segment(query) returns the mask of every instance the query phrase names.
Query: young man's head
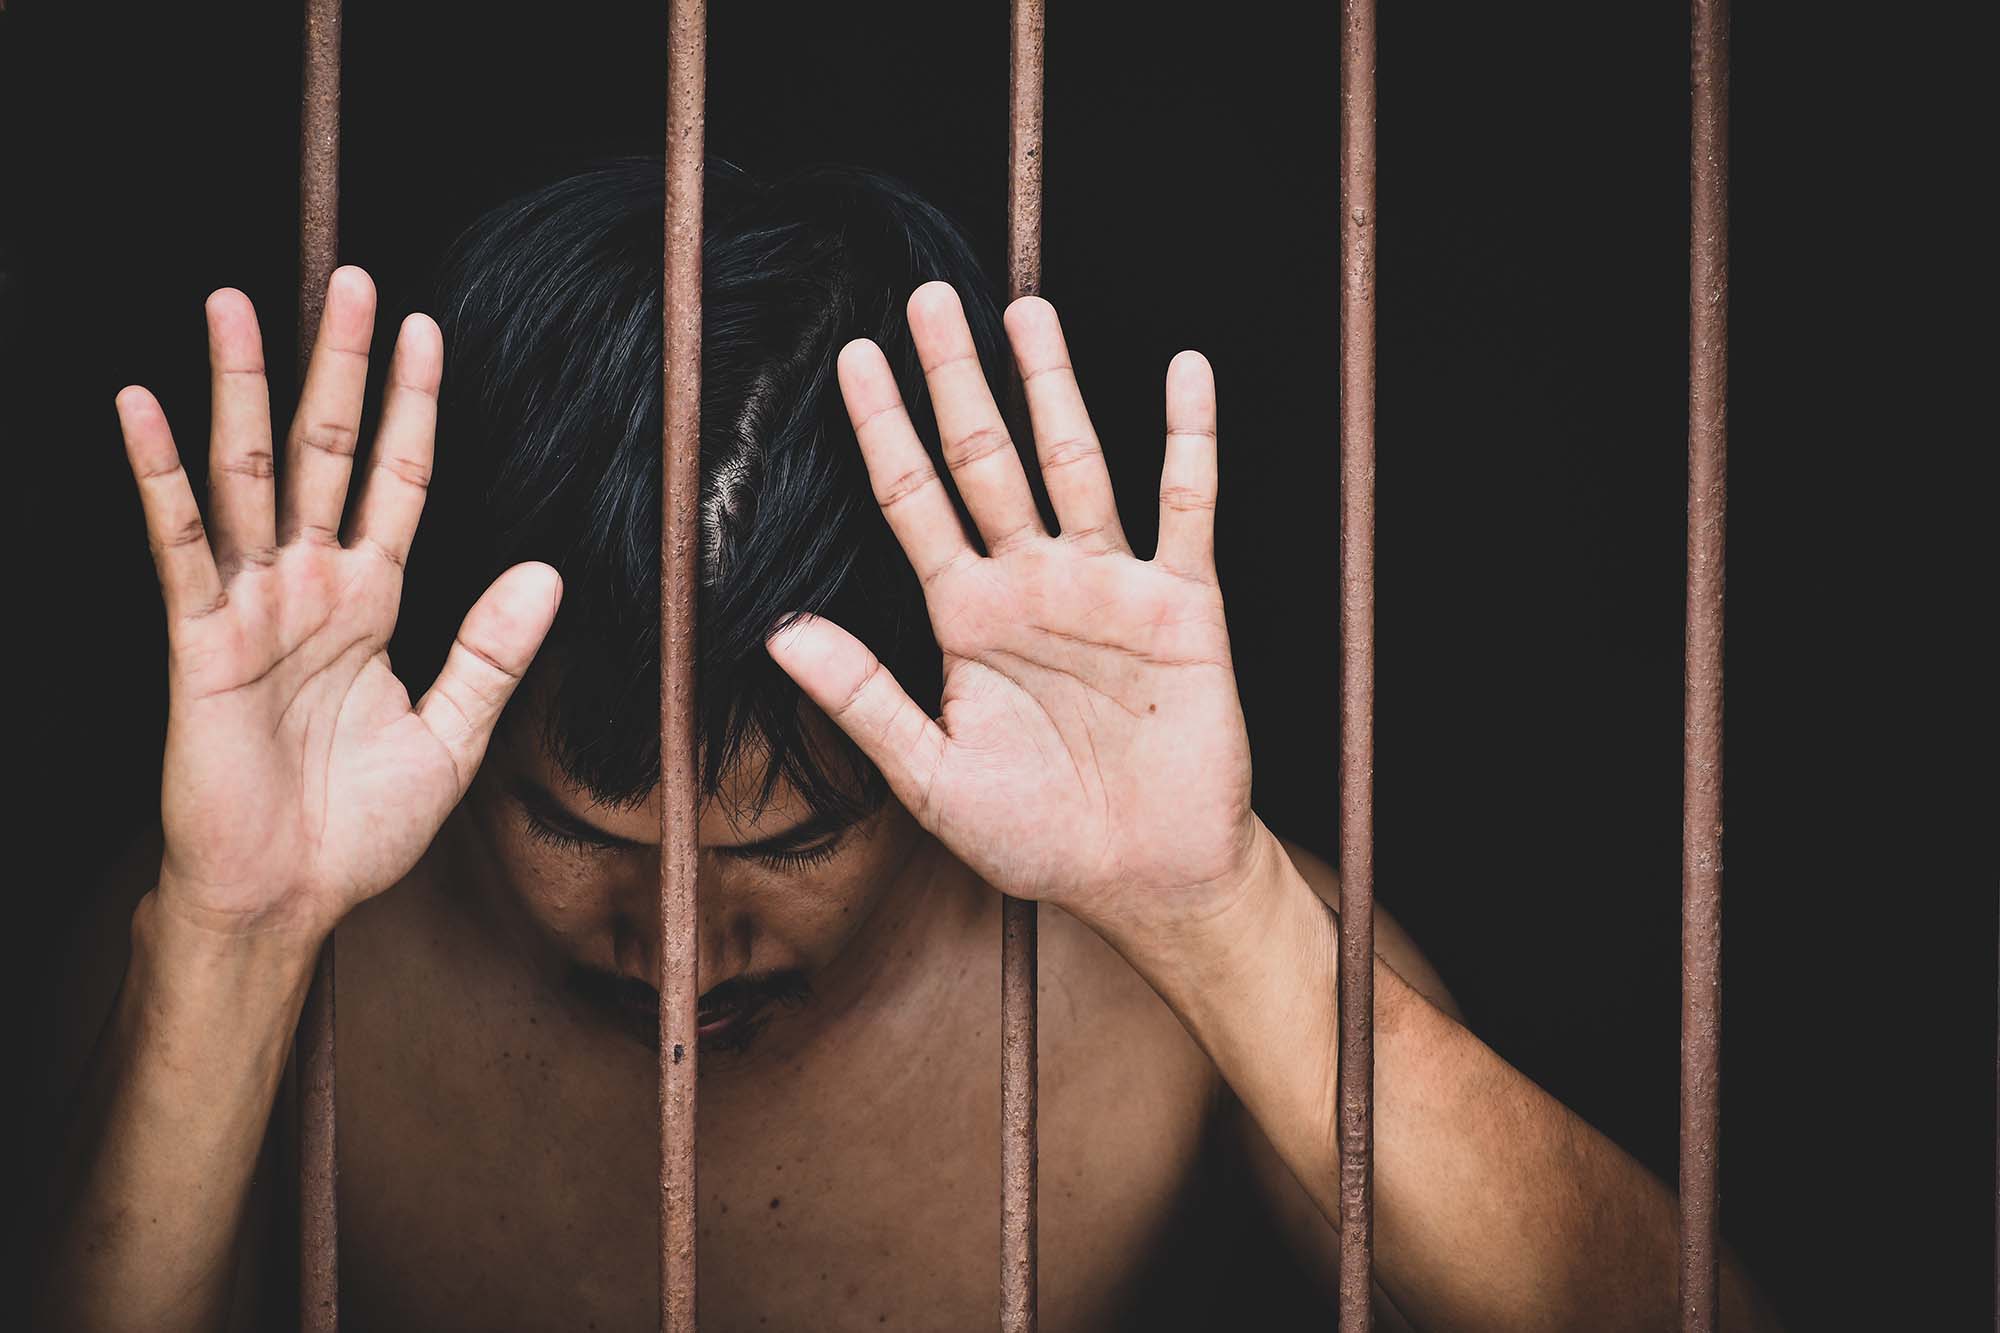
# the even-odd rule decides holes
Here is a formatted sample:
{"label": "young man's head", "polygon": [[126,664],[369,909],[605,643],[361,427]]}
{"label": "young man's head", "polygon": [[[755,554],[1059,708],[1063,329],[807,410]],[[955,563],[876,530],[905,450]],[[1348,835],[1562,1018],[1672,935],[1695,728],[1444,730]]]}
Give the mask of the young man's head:
{"label": "young man's head", "polygon": [[[868,644],[919,704],[937,712],[941,670],[919,583],[876,505],[834,373],[840,347],[859,336],[881,344],[942,476],[935,423],[903,311],[911,290],[936,278],[958,289],[989,379],[1002,403],[1008,354],[997,308],[972,250],[951,220],[893,178],[850,167],[819,167],[768,181],[713,161],[705,185],[696,689],[701,814],[702,974],[715,1014],[798,993],[802,980],[835,958],[924,840],[872,767],[768,658],[764,638],[793,612],[825,614]],[[468,805],[508,891],[585,992],[644,1011],[656,965],[662,388],[662,172],[659,158],[627,158],[563,180],[494,208],[455,242],[440,268],[434,310],[444,332],[446,362],[438,425],[439,483],[427,527],[446,533],[454,551],[418,550],[411,574],[434,567],[424,624],[451,625],[491,575],[523,559],[547,560],[564,575],[564,601],[548,640],[504,721]]]}

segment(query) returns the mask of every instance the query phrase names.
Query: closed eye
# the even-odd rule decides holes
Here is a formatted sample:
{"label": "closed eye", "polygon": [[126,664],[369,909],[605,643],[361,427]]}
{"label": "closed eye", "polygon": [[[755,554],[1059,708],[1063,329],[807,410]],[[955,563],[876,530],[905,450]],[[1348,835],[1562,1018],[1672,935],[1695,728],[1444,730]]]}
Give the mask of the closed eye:
{"label": "closed eye", "polygon": [[811,847],[793,850],[753,853],[750,858],[778,869],[796,869],[823,863],[835,855],[844,841],[843,835]]}
{"label": "closed eye", "polygon": [[[524,801],[521,805],[527,833],[532,840],[571,852],[596,853],[634,850],[635,845],[627,841],[601,838],[567,828],[544,817]],[[775,869],[791,871],[823,863],[834,857],[846,839],[844,834],[807,848],[745,853],[740,855]]]}
{"label": "closed eye", "polygon": [[527,833],[531,839],[571,851],[606,851],[631,850],[629,844],[590,837],[567,829],[545,819],[524,803],[522,807]]}

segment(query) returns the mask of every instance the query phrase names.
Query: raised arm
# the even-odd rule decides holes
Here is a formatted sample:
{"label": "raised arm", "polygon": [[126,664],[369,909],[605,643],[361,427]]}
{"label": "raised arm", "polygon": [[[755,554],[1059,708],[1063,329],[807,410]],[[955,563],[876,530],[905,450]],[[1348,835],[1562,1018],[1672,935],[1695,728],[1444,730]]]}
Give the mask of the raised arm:
{"label": "raised arm", "polygon": [[367,274],[350,266],[334,272],[298,412],[288,433],[282,496],[277,491],[261,339],[248,298],[226,288],[207,301],[212,377],[210,521],[205,525],[158,401],[134,385],[116,403],[166,606],[170,708],[162,783],[163,851],[156,884],[133,913],[130,964],[52,1155],[51,1203],[35,1328],[213,1330],[223,1321],[250,1179],[318,946],[347,910],[408,874],[470,782],[498,715],[553,619],[560,582],[547,566],[516,566],[471,609],[440,678],[414,709],[385,654],[429,474],[443,349],[436,325],[423,315],[406,319],[393,356],[383,414],[350,532],[340,530],[359,430],[376,295]]}
{"label": "raised arm", "polygon": [[[1336,1080],[1338,921],[1250,806],[1250,760],[1213,556],[1213,513],[1218,491],[1214,380],[1204,357],[1184,351],[1168,366],[1159,545],[1152,560],[1136,559],[1121,530],[1106,469],[1051,305],[1037,296],[1014,301],[1005,317],[1031,410],[1040,465],[1062,532],[1048,533],[984,377],[955,292],[940,282],[914,292],[907,310],[939,422],[944,460],[985,547],[973,547],[908,416],[880,348],[857,340],[839,358],[840,381],[878,501],[922,581],[945,670],[942,718],[927,717],[858,640],[822,618],[803,616],[770,637],[771,655],[871,758],[918,820],[998,890],[1059,905],[1103,934],[1182,1017],[1324,1218],[1337,1217]],[[1419,1328],[1676,1328],[1672,1195],[1656,1180],[1386,969],[1378,967],[1378,1266],[1383,1287]],[[1734,1329],[1762,1328],[1732,1267]]]}
{"label": "raised arm", "polygon": [[[1379,1285],[1419,1329],[1567,1329],[1677,1327],[1673,1309],[1678,1251],[1673,1194],[1637,1161],[1507,1064],[1466,1029],[1454,1000],[1411,939],[1378,906],[1375,1164],[1376,1276]],[[1253,1117],[1239,1125],[1261,1189],[1287,1236],[1330,1285],[1339,1249],[1334,1175],[1295,1174]],[[1775,1329],[1776,1319],[1732,1253],[1724,1255],[1722,1327],[1732,1330]],[[1280,840],[1291,867],[1323,905],[1338,902],[1338,875],[1311,852]],[[1284,974],[1297,965],[1280,952],[1267,961]]]}

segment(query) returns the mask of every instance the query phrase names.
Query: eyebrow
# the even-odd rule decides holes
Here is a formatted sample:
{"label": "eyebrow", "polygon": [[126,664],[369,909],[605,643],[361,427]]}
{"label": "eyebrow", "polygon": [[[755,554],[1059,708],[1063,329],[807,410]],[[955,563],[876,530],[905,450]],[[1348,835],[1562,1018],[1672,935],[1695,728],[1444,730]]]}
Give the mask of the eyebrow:
{"label": "eyebrow", "polygon": [[[606,847],[641,849],[656,847],[654,842],[631,839],[608,831],[574,814],[546,787],[530,777],[517,776],[508,783],[509,793],[536,818],[581,840]],[[712,845],[710,849],[727,856],[745,858],[797,850],[857,822],[829,812],[815,812],[791,827],[753,841],[728,845]]]}

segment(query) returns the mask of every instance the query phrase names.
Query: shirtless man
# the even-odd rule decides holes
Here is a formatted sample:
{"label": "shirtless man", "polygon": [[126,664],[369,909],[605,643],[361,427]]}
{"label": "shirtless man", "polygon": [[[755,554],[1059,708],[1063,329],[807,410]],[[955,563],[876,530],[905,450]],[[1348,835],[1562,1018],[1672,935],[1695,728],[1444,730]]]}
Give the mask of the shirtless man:
{"label": "shirtless man", "polygon": [[[1218,479],[1215,385],[1204,357],[1184,351],[1168,366],[1158,549],[1146,560],[1129,548],[1053,307],[1031,297],[995,311],[964,239],[903,186],[870,173],[828,169],[765,186],[720,163],[709,174],[700,578],[701,1304],[709,1330],[981,1329],[995,1321],[998,1247],[998,891],[1041,901],[1041,1317],[1049,1330],[1298,1326],[1272,1294],[1303,1273],[1327,1327],[1336,1254],[1336,876],[1257,818],[1211,540]],[[257,1325],[274,1280],[258,1157],[316,950],[337,923],[342,1318],[358,1329],[638,1329],[655,1327],[657,707],[659,164],[630,160],[495,209],[454,249],[437,308],[402,322],[371,454],[354,468],[376,294],[360,268],[336,271],[276,486],[261,338],[249,300],[226,288],[207,301],[214,400],[206,526],[158,402],[131,386],[116,401],[168,609],[171,685],[161,830],[121,911],[130,943],[82,1011],[104,1018],[67,1119],[40,1311],[46,1327],[156,1330]],[[1383,1326],[1431,1330],[1676,1328],[1674,1196],[1654,1176],[1481,1044],[1410,937],[1377,911],[1376,1277]],[[439,432],[488,526],[464,560],[488,578],[430,688],[413,705],[386,655]],[[1035,445],[1017,450],[993,395],[1009,346],[1025,382]],[[1723,1269],[1727,1329],[1777,1326],[1732,1257]]]}

